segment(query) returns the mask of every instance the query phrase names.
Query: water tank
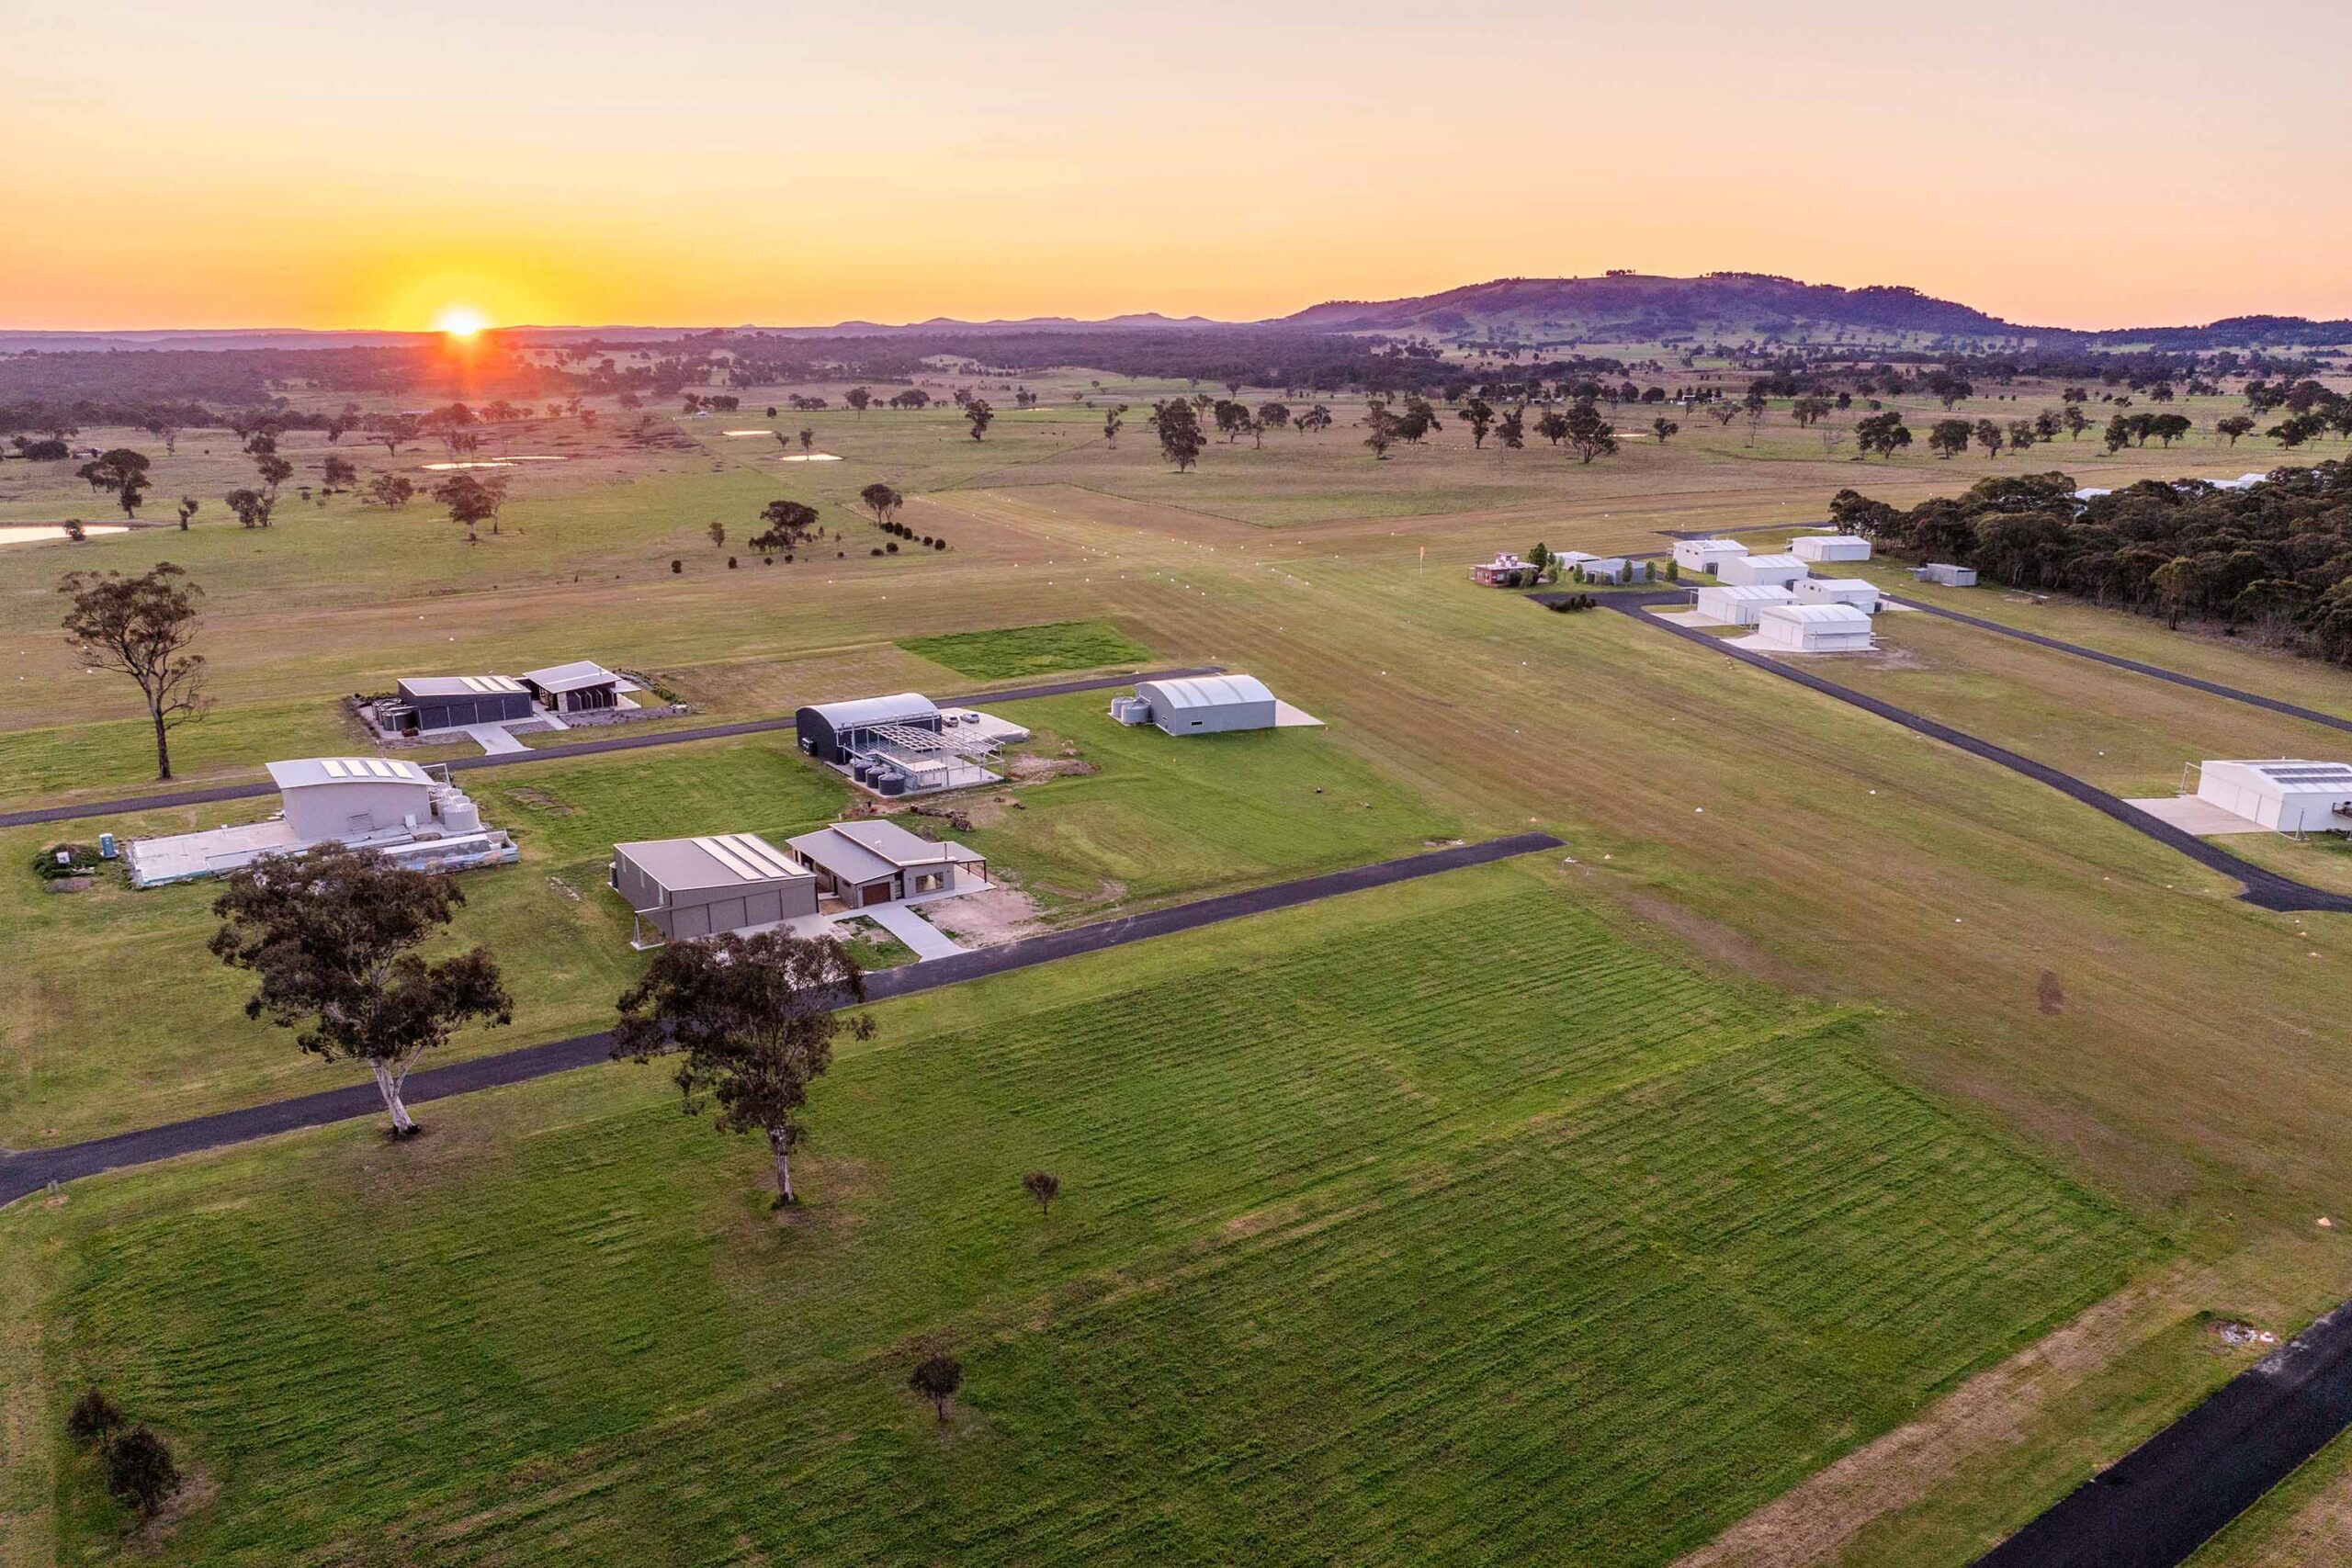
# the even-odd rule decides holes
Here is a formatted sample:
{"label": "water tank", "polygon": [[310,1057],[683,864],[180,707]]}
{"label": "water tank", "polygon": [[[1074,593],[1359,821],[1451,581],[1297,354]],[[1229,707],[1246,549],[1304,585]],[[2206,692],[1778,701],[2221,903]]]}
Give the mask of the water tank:
{"label": "water tank", "polygon": [[860,758],[853,761],[850,771],[854,779],[860,784],[869,783],[875,771],[874,763],[865,759]]}
{"label": "water tank", "polygon": [[908,782],[907,775],[896,770],[883,770],[877,772],[874,786],[885,796],[895,796],[904,794]]}
{"label": "water tank", "polygon": [[468,796],[453,791],[437,800],[437,816],[447,832],[459,834],[478,832],[481,828],[479,807]]}

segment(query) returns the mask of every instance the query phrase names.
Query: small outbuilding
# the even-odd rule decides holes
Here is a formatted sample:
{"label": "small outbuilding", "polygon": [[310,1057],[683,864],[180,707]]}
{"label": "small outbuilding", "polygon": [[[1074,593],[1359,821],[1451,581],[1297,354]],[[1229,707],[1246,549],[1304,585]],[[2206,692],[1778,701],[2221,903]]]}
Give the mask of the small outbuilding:
{"label": "small outbuilding", "polygon": [[432,820],[435,781],[419,764],[402,760],[371,757],[308,759],[269,762],[266,768],[281,793],[284,819],[300,841],[354,840],[390,829],[414,829]]}
{"label": "small outbuilding", "polygon": [[620,705],[622,695],[641,689],[634,682],[589,660],[582,660],[529,671],[520,679],[548,711],[563,714],[611,709]]}
{"label": "small outbuilding", "polygon": [[796,859],[813,872],[820,893],[855,909],[915,897],[985,890],[985,857],[961,844],[924,840],[892,822],[877,818],[834,825],[786,840]]}
{"label": "small outbuilding", "polygon": [[1799,603],[1841,604],[1850,605],[1868,615],[1876,615],[1880,606],[1880,591],[1875,583],[1864,579],[1808,577],[1796,581],[1792,590]]}
{"label": "small outbuilding", "polygon": [[734,833],[616,844],[609,872],[609,885],[628,901],[638,922],[634,944],[640,947],[767,927],[819,914],[817,874],[752,833]]}
{"label": "small outbuilding", "polygon": [[1762,607],[1758,615],[1756,645],[1777,650],[1810,653],[1868,651],[1872,646],[1871,616],[1850,605],[1833,604],[1792,604]]}
{"label": "small outbuilding", "polygon": [[1651,574],[1651,563],[1646,560],[1635,560],[1623,558],[1596,558],[1579,563],[1583,581],[1590,583],[1614,585],[1648,581]]}
{"label": "small outbuilding", "polygon": [[1750,555],[1724,558],[1716,573],[1720,581],[1727,585],[1758,585],[1789,588],[1796,581],[1809,574],[1809,569],[1804,561],[1791,554]]}
{"label": "small outbuilding", "polygon": [[530,690],[512,677],[493,675],[406,677],[397,682],[397,701],[391,717],[402,730],[427,731],[456,728],[477,724],[504,723],[533,718],[536,702]]}
{"label": "small outbuilding", "polygon": [[1719,574],[1719,569],[1724,560],[1747,556],[1747,547],[1734,540],[1719,538],[1678,541],[1672,547],[1671,558],[1681,570]]}
{"label": "small outbuilding", "polygon": [[1508,551],[1502,551],[1492,561],[1475,565],[1470,569],[1473,581],[1480,585],[1511,587],[1532,585],[1539,579],[1543,569]]}
{"label": "small outbuilding", "polygon": [[1764,609],[1793,603],[1793,594],[1786,588],[1760,585],[1709,586],[1696,590],[1695,606],[1701,618],[1723,625],[1752,626],[1758,624],[1758,617]]}
{"label": "small outbuilding", "polygon": [[1975,586],[1979,578],[1974,569],[1951,563],[1928,563],[1911,570],[1915,580],[1949,587]]}
{"label": "small outbuilding", "polygon": [[1856,535],[1830,534],[1801,536],[1790,541],[1788,553],[1805,562],[1848,562],[1868,560],[1871,556],[1871,542]]}
{"label": "small outbuilding", "polygon": [[2275,759],[2208,761],[2199,764],[2197,797],[2265,827],[2285,833],[2335,830],[2352,831],[2352,765],[2340,761]]}
{"label": "small outbuilding", "polygon": [[1171,735],[1192,735],[1275,728],[1279,720],[1277,701],[1265,683],[1246,673],[1168,679],[1137,682],[1134,700],[1148,705],[1148,721]]}

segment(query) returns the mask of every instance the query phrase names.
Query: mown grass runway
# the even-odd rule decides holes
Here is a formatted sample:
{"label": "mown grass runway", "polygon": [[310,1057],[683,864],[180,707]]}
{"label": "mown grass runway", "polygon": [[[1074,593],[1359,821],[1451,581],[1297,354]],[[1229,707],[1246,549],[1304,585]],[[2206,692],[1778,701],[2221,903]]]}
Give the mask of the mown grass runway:
{"label": "mown grass runway", "polygon": [[[35,1280],[9,1306],[49,1325],[37,1357],[50,1412],[91,1375],[165,1426],[220,1490],[164,1559],[599,1562],[934,1558],[983,1562],[1484,1559],[1508,1554],[1660,1562],[2117,1280],[2154,1244],[2136,1224],[1870,1066],[1859,1016],[1749,994],[1627,946],[1532,869],[1499,866],[885,1008],[883,1040],[843,1059],[820,1090],[809,1209],[780,1226],[764,1213],[757,1153],[674,1112],[655,1073],[618,1068],[446,1107],[424,1144],[389,1151],[358,1128],[79,1187],[69,1203],[0,1214],[0,1237]],[[945,1434],[900,1387],[915,1345],[949,1343],[967,1367],[962,1414]],[[110,1540],[73,1464],[10,1483],[20,1530],[35,1491],[62,1486],[65,1556]],[[1016,1179],[1037,1166],[1062,1176],[1065,1198],[1042,1220]]]}

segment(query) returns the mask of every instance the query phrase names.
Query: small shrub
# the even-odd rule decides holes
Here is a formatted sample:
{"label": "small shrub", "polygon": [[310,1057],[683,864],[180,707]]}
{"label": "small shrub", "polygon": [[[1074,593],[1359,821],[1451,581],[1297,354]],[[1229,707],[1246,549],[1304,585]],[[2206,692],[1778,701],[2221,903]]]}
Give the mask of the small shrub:
{"label": "small shrub", "polygon": [[67,1418],[66,1427],[69,1438],[77,1447],[86,1450],[96,1448],[125,1423],[124,1414],[101,1389],[93,1384],[85,1389],[74,1404]]}
{"label": "small shrub", "polygon": [[944,551],[948,548],[948,544],[943,537],[936,540],[933,547],[936,550]]}
{"label": "small shrub", "polygon": [[949,1402],[960,1387],[962,1372],[959,1360],[945,1353],[934,1353],[925,1359],[913,1369],[909,1380],[909,1386],[933,1403],[939,1419],[943,1424],[949,1419]]}
{"label": "small shrub", "polygon": [[679,575],[683,573],[683,560],[678,558],[673,558],[670,565],[673,575]]}
{"label": "small shrub", "polygon": [[136,1508],[143,1516],[152,1516],[179,1488],[180,1477],[167,1445],[147,1427],[141,1424],[109,1441],[105,1451],[106,1483],[109,1492],[123,1504]]}
{"label": "small shrub", "polygon": [[727,561],[728,570],[737,570],[739,565],[737,558],[729,555]]}
{"label": "small shrub", "polygon": [[888,543],[885,547],[886,553],[898,553],[899,547],[898,544],[895,540]]}
{"label": "small shrub", "polygon": [[1044,1170],[1031,1170],[1021,1179],[1023,1189],[1038,1204],[1042,1213],[1049,1215],[1051,1202],[1059,1195],[1060,1184],[1057,1176]]}
{"label": "small shrub", "polygon": [[878,547],[875,547],[870,551],[870,555],[874,557],[880,557],[884,555],[884,550]]}
{"label": "small shrub", "polygon": [[88,845],[62,841],[41,851],[33,859],[31,863],[36,874],[46,880],[56,880],[87,874],[97,869],[101,863],[96,849]]}

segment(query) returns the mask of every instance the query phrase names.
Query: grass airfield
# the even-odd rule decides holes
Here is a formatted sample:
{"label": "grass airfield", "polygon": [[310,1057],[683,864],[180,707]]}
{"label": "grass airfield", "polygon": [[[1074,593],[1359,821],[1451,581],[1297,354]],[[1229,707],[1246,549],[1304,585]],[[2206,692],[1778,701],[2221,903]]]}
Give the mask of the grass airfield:
{"label": "grass airfield", "polygon": [[[1846,463],[1780,418],[1757,441],[1703,420],[1588,468],[1551,450],[1474,453],[1460,433],[1375,466],[1347,430],[1212,446],[1198,475],[1166,474],[1138,421],[1106,452],[1098,409],[1001,410],[979,447],[949,414],[797,415],[842,462],[779,469],[741,416],[676,423],[706,447],[610,472],[525,472],[498,536],[469,548],[428,509],[297,508],[264,536],[227,524],[0,552],[24,704],[1,710],[0,780],[14,805],[140,787],[139,728],[45,629],[63,567],[182,559],[209,589],[221,710],[180,736],[198,776],[248,776],[265,757],[341,747],[332,699],[421,669],[515,669],[577,655],[652,672],[718,717],[871,691],[967,687],[916,639],[1057,622],[1102,621],[1160,663],[1225,662],[1329,721],[1261,773],[1130,755],[1091,696],[1033,705],[1102,773],[1052,780],[974,840],[1043,884],[1153,901],[1536,824],[1571,840],[1570,865],[1483,870],[888,1007],[883,1038],[818,1089],[818,1203],[781,1232],[755,1209],[759,1156],[681,1118],[626,1066],[435,1107],[425,1158],[403,1175],[356,1125],[88,1183],[0,1214],[9,1382],[0,1557],[84,1562],[112,1550],[105,1505],[51,1436],[75,1380],[101,1371],[151,1406],[219,1490],[159,1547],[167,1559],[584,1561],[649,1551],[673,1527],[709,1561],[794,1548],[817,1555],[1473,1557],[1566,1540],[1596,1562],[1668,1562],[2081,1312],[2116,1315],[2090,1366],[1850,1532],[1807,1561],[1959,1562],[2243,1364],[2198,1330],[2201,1312],[2290,1329],[2352,1290],[2352,1269],[2312,1216],[2344,1211],[2343,921],[2251,910],[2220,879],[2035,784],[1611,615],[1555,615],[1466,581],[1465,564],[1499,547],[1657,548],[1657,531],[1802,522],[1840,484],[1905,501],[2029,465],[2097,483],[2263,467],[2250,448]],[[202,892],[45,897],[20,873],[0,909],[8,1023],[0,1143],[52,1142],[322,1085],[322,1071],[237,1013],[234,977],[206,965]],[[615,837],[820,820],[833,803],[782,736],[474,773],[488,820],[522,829],[524,865],[472,879],[458,940],[490,940],[530,993],[494,1049],[598,1026],[632,968],[595,878]],[[2165,782],[2169,754],[2343,754],[2308,726],[1923,616],[1883,619],[1918,663],[1837,676],[2131,793]],[[1987,592],[1953,604],[2327,710],[2352,713],[2352,675],[2064,605],[2007,604]],[[729,571],[703,531],[783,494],[823,502],[841,556]],[[896,1356],[928,1334],[954,1337],[969,1368],[969,1418],[944,1439],[897,1390]],[[876,478],[910,495],[902,522],[955,547],[881,558],[852,498]],[[429,1264],[408,1309],[371,1305],[346,1273],[272,1269],[366,1244],[371,1280]],[[1029,1164],[1059,1168],[1071,1198],[1037,1226],[1013,1183]],[[379,1407],[358,1310],[416,1385]],[[389,1485],[357,1462],[455,1411]],[[1246,1086],[1284,1137],[1200,1100]],[[1523,1483],[1491,1492],[1440,1436]],[[54,497],[11,496],[9,521],[55,515]],[[62,834],[0,834],[10,864]],[[502,1215],[487,1243],[447,1216]],[[1216,998],[1171,1024],[1169,997]]]}

